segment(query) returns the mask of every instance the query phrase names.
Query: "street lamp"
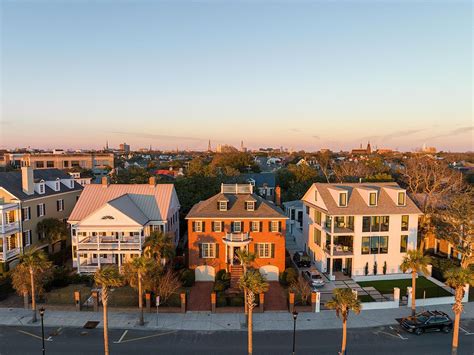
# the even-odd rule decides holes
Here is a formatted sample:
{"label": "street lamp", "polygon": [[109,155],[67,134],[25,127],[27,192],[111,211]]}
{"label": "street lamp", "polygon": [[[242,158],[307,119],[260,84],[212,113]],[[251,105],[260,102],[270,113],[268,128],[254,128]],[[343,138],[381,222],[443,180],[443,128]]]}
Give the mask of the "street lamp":
{"label": "street lamp", "polygon": [[293,349],[292,354],[295,355],[295,349],[296,331],[296,323],[298,314],[299,313],[295,311],[292,313],[294,322],[293,337]]}
{"label": "street lamp", "polygon": [[45,346],[44,329],[44,318],[45,308],[43,307],[42,306],[39,310],[40,315],[41,319],[42,338],[42,354],[45,355]]}

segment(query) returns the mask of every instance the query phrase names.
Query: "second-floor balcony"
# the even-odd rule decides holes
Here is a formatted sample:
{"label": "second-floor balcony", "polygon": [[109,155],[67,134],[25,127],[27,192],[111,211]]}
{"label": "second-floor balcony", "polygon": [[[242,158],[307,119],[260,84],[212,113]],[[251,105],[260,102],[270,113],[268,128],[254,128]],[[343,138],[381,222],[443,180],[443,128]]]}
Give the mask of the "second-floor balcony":
{"label": "second-floor balcony", "polygon": [[250,243],[251,239],[249,233],[227,233],[223,238],[223,242],[227,244],[246,244]]}
{"label": "second-floor balcony", "polygon": [[338,256],[353,255],[353,236],[333,236],[332,242],[330,238],[326,241],[326,251],[329,255]]}
{"label": "second-floor balcony", "polygon": [[19,221],[12,221],[12,222],[0,224],[0,234],[5,234],[14,232],[17,230],[19,230],[20,226]]}
{"label": "second-floor balcony", "polygon": [[1,251],[0,254],[0,260],[5,261],[6,261],[20,254],[20,248],[13,248],[13,249]]}
{"label": "second-floor balcony", "polygon": [[114,236],[101,236],[79,237],[75,236],[73,239],[74,244],[77,246],[77,250],[83,251],[86,250],[141,250],[140,237],[136,236],[132,237],[124,237],[118,238]]}

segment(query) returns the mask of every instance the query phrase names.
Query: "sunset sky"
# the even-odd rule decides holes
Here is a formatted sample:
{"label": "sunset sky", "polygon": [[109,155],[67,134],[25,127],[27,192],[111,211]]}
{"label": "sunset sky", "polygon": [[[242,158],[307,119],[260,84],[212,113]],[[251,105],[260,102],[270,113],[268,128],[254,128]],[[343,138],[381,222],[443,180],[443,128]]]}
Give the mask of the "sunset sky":
{"label": "sunset sky", "polygon": [[472,3],[468,1],[305,1],[298,2],[242,1],[163,2],[152,1],[1,1],[1,101],[0,148],[26,147],[51,148],[101,148],[107,139],[111,147],[127,141],[133,149],[143,147],[205,149],[208,141],[240,145],[241,140],[250,148],[282,146],[295,149],[350,149],[370,140],[373,147],[411,150],[424,144],[448,151],[473,150]]}

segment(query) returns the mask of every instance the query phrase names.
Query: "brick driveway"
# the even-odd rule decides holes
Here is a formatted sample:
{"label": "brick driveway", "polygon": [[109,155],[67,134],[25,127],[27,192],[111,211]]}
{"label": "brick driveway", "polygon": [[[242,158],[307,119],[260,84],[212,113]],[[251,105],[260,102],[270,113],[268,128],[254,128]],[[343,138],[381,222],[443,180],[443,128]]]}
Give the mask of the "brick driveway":
{"label": "brick driveway", "polygon": [[269,281],[269,290],[265,294],[265,310],[271,311],[275,311],[288,310],[286,293],[284,289],[278,281]]}
{"label": "brick driveway", "polygon": [[208,282],[200,281],[195,283],[195,285],[191,288],[188,301],[187,310],[192,311],[211,311],[211,304],[210,295],[213,288],[214,282]]}

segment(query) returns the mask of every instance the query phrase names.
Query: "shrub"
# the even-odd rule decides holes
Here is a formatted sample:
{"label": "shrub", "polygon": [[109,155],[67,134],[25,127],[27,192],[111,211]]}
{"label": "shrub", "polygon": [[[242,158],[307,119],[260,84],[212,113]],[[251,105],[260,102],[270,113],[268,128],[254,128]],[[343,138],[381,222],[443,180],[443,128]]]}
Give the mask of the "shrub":
{"label": "shrub", "polygon": [[225,282],[221,280],[217,280],[214,285],[213,291],[218,292],[224,291],[227,287]]}
{"label": "shrub", "polygon": [[224,269],[219,270],[216,274],[215,278],[217,279],[215,280],[224,280],[226,274],[226,270]]}
{"label": "shrub", "polygon": [[235,296],[237,297],[231,297],[229,301],[229,305],[235,307],[240,307],[244,306],[244,301],[243,297],[239,297]]}
{"label": "shrub", "polygon": [[291,267],[285,270],[286,272],[286,280],[287,284],[291,284],[298,280],[298,271],[295,269]]}
{"label": "shrub", "polygon": [[194,270],[187,269],[185,270],[184,270],[181,276],[181,281],[183,286],[186,287],[190,287],[194,285],[195,281],[195,274]]}
{"label": "shrub", "polygon": [[373,274],[376,275],[377,275],[377,266],[378,268],[377,262],[374,262],[373,270]]}
{"label": "shrub", "polygon": [[15,291],[14,290],[12,286],[10,278],[6,277],[4,278],[0,278],[0,301],[5,299],[11,294]]}
{"label": "shrub", "polygon": [[369,268],[368,263],[367,261],[365,267],[364,271],[366,276],[367,276],[369,272]]}
{"label": "shrub", "polygon": [[227,298],[226,298],[224,293],[222,292],[218,292],[216,295],[216,306],[219,307],[226,307],[227,305]]}
{"label": "shrub", "polygon": [[385,275],[387,271],[387,264],[385,260],[383,267],[383,274]]}

